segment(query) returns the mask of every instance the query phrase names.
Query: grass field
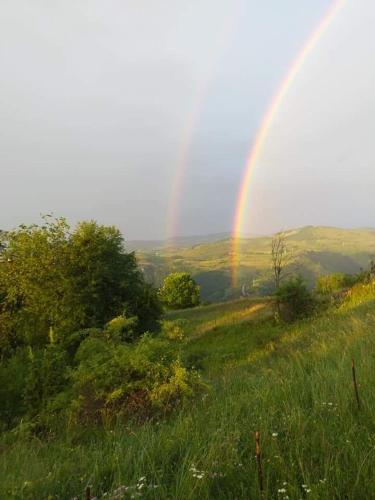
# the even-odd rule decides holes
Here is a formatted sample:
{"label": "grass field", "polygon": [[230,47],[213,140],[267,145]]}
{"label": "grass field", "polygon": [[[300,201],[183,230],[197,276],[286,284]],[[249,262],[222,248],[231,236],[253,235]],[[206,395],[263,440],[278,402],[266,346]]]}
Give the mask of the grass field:
{"label": "grass field", "polygon": [[[245,300],[170,314],[170,318],[183,318],[186,322],[186,340],[182,345],[182,357],[199,368],[208,388],[187,406],[164,420],[140,426],[129,424],[101,430],[83,429],[79,433],[62,427],[56,435],[39,439],[21,427],[14,433],[3,435],[0,442],[0,498],[20,498],[42,499],[83,497],[85,486],[90,483],[93,495],[99,498],[213,499],[259,499],[254,433],[260,431],[264,482],[263,499],[373,499],[375,489],[375,394],[373,390],[375,379],[375,289],[373,285],[358,288],[344,305],[319,317],[288,326],[273,323],[271,304],[265,300]],[[351,359],[356,361],[361,409],[357,408],[352,382]]]}

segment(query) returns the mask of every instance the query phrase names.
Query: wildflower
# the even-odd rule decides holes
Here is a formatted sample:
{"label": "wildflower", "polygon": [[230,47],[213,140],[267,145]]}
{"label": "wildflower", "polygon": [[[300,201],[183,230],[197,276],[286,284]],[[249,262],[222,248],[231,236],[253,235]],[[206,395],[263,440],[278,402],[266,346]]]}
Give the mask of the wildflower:
{"label": "wildflower", "polygon": [[278,493],[283,494],[281,493],[286,493],[287,490],[284,488],[280,488],[279,490],[278,488]]}
{"label": "wildflower", "polygon": [[278,437],[278,433],[277,432],[273,432],[272,435],[272,437]]}

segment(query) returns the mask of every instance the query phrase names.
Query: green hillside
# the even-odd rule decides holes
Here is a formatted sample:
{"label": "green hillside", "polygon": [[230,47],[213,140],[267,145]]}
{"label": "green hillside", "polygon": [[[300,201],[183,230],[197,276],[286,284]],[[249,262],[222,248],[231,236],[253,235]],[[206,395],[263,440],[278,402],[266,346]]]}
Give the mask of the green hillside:
{"label": "green hillside", "polygon": [[[138,258],[148,280],[158,285],[167,274],[176,271],[186,271],[191,273],[200,285],[203,299],[214,302],[239,297],[241,286],[246,285],[257,294],[262,293],[267,294],[270,290],[270,254],[272,237],[259,237],[240,240],[239,286],[235,290],[231,287],[230,264],[232,248],[230,239],[182,248],[167,248],[150,251],[138,251]],[[345,229],[307,226],[303,228],[287,231],[286,238],[289,251],[293,253],[292,271],[302,274],[311,286],[319,276],[336,272],[355,273],[368,266],[369,259],[375,254],[375,229]]]}
{"label": "green hillside", "polygon": [[[101,429],[87,428],[80,432],[61,428],[58,435],[39,437],[21,425],[16,432],[2,436],[0,443],[0,498],[56,499],[81,498],[86,485],[90,484],[96,498],[205,499],[260,498],[254,436],[255,431],[260,431],[264,488],[263,499],[371,499],[375,490],[375,397],[373,389],[375,378],[375,284],[357,286],[345,303],[318,317],[291,325],[275,324],[272,318],[272,308],[268,300],[248,299],[170,314],[169,319],[181,319],[185,321],[186,340],[181,343],[181,356],[188,363],[197,367],[208,389],[169,418],[138,424],[130,423]],[[359,410],[353,392],[351,359],[356,361],[361,406]]]}

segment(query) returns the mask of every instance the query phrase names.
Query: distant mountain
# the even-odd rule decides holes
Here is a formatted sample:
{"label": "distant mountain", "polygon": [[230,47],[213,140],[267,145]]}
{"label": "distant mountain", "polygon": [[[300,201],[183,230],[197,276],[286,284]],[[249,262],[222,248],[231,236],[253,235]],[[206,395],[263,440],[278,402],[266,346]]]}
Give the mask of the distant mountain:
{"label": "distant mountain", "polygon": [[[201,287],[202,295],[205,300],[218,301],[240,296],[240,286],[245,285],[256,293],[269,293],[271,285],[271,244],[272,236],[264,236],[240,239],[238,243],[239,252],[238,287],[233,289],[231,283],[232,240],[229,233],[205,236],[182,238],[174,245],[142,247],[138,246],[137,256],[148,280],[158,286],[168,273],[178,271],[190,271]],[[287,245],[294,258],[290,270],[301,274],[312,287],[319,276],[336,272],[355,273],[368,266],[370,260],[375,254],[375,229],[349,229],[321,226],[308,226],[285,231]]]}
{"label": "distant mountain", "polygon": [[190,247],[195,245],[213,242],[230,238],[232,233],[228,232],[224,232],[222,233],[217,233],[205,235],[179,236],[174,239],[158,240],[133,240],[127,241],[126,245],[128,250],[148,250],[173,247],[176,248]]}
{"label": "distant mountain", "polygon": [[[171,238],[163,240],[130,240],[126,242],[127,249],[132,251],[153,250],[177,248],[189,248],[198,245],[207,244],[219,241],[228,240],[232,238],[232,233],[228,231],[228,232],[215,233],[202,235],[180,236],[175,238]],[[253,234],[244,237],[248,238],[255,238],[260,236]]]}

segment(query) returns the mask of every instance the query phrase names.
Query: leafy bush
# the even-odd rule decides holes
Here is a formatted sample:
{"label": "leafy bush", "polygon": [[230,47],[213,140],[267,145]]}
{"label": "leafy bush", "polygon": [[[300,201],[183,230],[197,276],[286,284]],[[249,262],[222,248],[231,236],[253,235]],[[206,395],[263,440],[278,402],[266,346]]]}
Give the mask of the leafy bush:
{"label": "leafy bush", "polygon": [[138,317],[133,317],[127,318],[124,316],[119,316],[109,321],[105,328],[105,333],[113,340],[129,342],[134,340],[137,334],[137,329]]}
{"label": "leafy bush", "polygon": [[163,303],[170,309],[183,309],[197,306],[200,302],[200,289],[189,273],[182,272],[180,273],[173,273],[166,277],[162,286],[159,291],[159,295]]}
{"label": "leafy bush", "polygon": [[197,373],[188,370],[181,365],[172,343],[160,338],[155,338],[145,335],[135,344],[117,344],[105,338],[88,337],[81,345],[76,354],[77,368],[71,372],[72,390],[72,400],[71,409],[73,418],[78,421],[96,423],[110,422],[119,417],[141,420],[148,419],[157,414],[169,411],[193,395],[196,390],[203,387]]}
{"label": "leafy bush", "polygon": [[292,321],[309,316],[315,309],[316,303],[311,292],[307,287],[302,277],[298,276],[289,280],[280,286],[276,294],[276,298],[278,302],[281,316],[287,321]]}
{"label": "leafy bush", "polygon": [[172,321],[168,320],[164,320],[162,323],[162,333],[167,339],[172,340],[177,340],[181,341],[184,340],[185,336],[184,327],[184,321],[182,320],[176,320]]}
{"label": "leafy bush", "polygon": [[[61,423],[59,417],[86,423],[110,421],[118,417],[143,420],[171,410],[193,395],[202,385],[197,374],[183,366],[179,358],[180,347],[176,341],[184,339],[182,324],[178,322],[164,322],[162,334],[152,336],[146,332],[160,333],[162,308],[157,291],[144,280],[133,253],[126,253],[121,234],[115,227],[101,226],[92,221],[78,224],[72,231],[64,219],[53,219],[47,216],[42,225],[22,226],[1,236],[0,287],[0,430],[22,423],[30,424],[29,428],[45,431]],[[199,303],[199,288],[189,275],[183,273],[172,277],[172,302],[179,307],[189,307]]]}
{"label": "leafy bush", "polygon": [[357,282],[358,282],[359,276],[340,273],[336,273],[329,275],[320,277],[317,282],[316,288],[319,293],[328,295],[342,290],[348,288],[352,286]]}
{"label": "leafy bush", "polygon": [[27,355],[26,350],[19,350],[16,355],[0,363],[0,428],[12,426],[27,410],[23,397],[24,386],[28,370]]}

